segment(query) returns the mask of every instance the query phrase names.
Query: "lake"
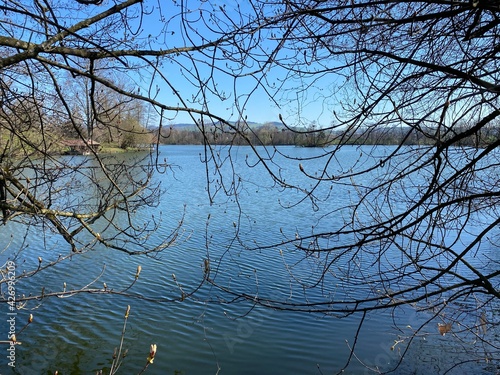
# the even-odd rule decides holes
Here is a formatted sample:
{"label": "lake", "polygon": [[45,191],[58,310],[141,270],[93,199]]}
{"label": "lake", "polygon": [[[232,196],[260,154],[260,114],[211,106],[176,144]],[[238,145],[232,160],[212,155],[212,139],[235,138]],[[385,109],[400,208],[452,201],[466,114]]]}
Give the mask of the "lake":
{"label": "lake", "polygon": [[[164,251],[159,259],[126,255],[101,247],[63,262],[52,270],[18,282],[15,289],[19,293],[36,293],[44,286],[47,291],[80,288],[97,278],[96,285],[116,289],[124,288],[132,282],[138,265],[142,267],[141,275],[131,291],[160,301],[130,299],[120,296],[81,294],[68,298],[50,298],[39,304],[31,302],[16,314],[18,322],[24,321],[32,312],[35,321],[17,338],[23,343],[16,349],[16,368],[8,367],[7,355],[0,355],[1,374],[51,374],[58,370],[60,374],[93,374],[100,369],[109,369],[114,348],[119,345],[126,305],[131,305],[123,347],[129,350],[118,374],[138,374],[146,362],[150,344],[158,344],[157,356],[146,373],[159,374],[330,374],[339,372],[347,363],[362,317],[358,314],[341,317],[331,314],[279,310],[255,305],[251,301],[239,299],[206,283],[190,298],[178,302],[180,294],[194,290],[204,279],[204,260],[210,259],[211,277],[232,292],[293,302],[318,301],[326,297],[338,300],[370,291],[362,285],[356,290],[346,290],[338,274],[327,274],[321,286],[308,288],[317,281],[318,263],[312,254],[307,257],[293,246],[281,243],[296,236],[307,236],[314,231],[341,228],[347,214],[339,209],[351,201],[356,192],[353,186],[317,187],[316,194],[325,204],[313,205],[300,191],[283,189],[269,178],[248,147],[232,147],[230,156],[220,168],[222,175],[205,170],[203,147],[199,146],[160,146],[158,155],[172,166],[166,172],[155,176],[165,191],[157,208],[138,211],[134,214],[147,220],[153,215],[163,221],[155,239],[165,238],[183,218],[181,235],[174,246]],[[358,335],[355,354],[344,373],[370,373],[368,368],[391,369],[398,363],[407,340],[392,348],[396,340],[407,336],[430,316],[407,307],[367,314]],[[432,323],[415,339],[396,373],[439,373],[461,358],[460,346],[449,336],[439,335],[436,323]],[[37,233],[28,233],[26,242],[22,243],[23,227],[12,224],[0,228],[1,248],[23,249],[16,262],[16,273],[35,265],[38,257],[48,260],[68,251],[58,241],[41,241]],[[297,160],[275,156],[279,162],[268,166],[287,183],[312,183],[300,172],[299,161],[303,170],[317,172],[325,159],[317,159],[320,150],[311,148],[280,147],[279,152],[296,156]],[[332,174],[339,174],[358,163],[379,163],[378,157],[373,160],[366,157],[373,149],[348,146],[332,167]],[[223,181],[229,192],[237,191],[237,198],[222,191],[207,190],[207,178],[214,181]],[[483,363],[468,366],[476,373],[489,373],[493,370]],[[1,332],[8,332],[8,306],[4,305]],[[380,147],[375,151],[380,158],[389,153],[392,148]],[[0,264],[5,263],[12,254],[5,250],[0,256]],[[346,262],[338,265],[339,273],[350,265]]]}

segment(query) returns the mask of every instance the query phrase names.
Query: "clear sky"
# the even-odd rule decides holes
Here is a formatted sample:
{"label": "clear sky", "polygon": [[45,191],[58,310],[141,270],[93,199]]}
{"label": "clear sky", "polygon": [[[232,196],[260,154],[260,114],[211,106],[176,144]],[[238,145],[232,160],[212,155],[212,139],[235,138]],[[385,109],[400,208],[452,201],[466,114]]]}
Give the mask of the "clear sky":
{"label": "clear sky", "polygon": [[[187,101],[189,106],[200,109],[202,104],[197,103],[199,90],[189,81],[197,83],[197,79],[189,74],[197,75],[207,80],[207,87],[217,90],[221,95],[206,94],[210,111],[229,120],[238,120],[239,114],[235,107],[235,95],[239,106],[249,121],[258,122],[279,121],[279,114],[290,125],[307,125],[314,121],[321,126],[329,126],[333,118],[331,109],[326,108],[324,101],[335,94],[331,91],[332,81],[327,77],[318,81],[306,91],[291,90],[300,83],[287,76],[287,71],[275,66],[265,70],[266,81],[261,81],[264,87],[259,87],[254,76],[243,77],[245,73],[254,70],[259,62],[249,59],[249,65],[236,80],[232,77],[208,66],[202,61],[209,61],[209,57],[194,52],[191,56],[198,60],[197,64],[182,56],[176,57],[175,61],[165,62],[160,70],[179,93],[182,98]],[[179,8],[169,1],[161,4],[161,10],[153,1],[149,9],[154,5],[154,11],[144,19],[141,25],[142,35],[151,35],[153,40],[152,46],[164,48],[181,47],[191,45],[186,35],[179,26],[180,18],[174,16],[179,13]],[[266,55],[276,46],[276,39],[267,38],[269,34],[263,34],[264,38],[255,45],[252,37],[246,37],[241,42],[251,44],[254,52],[262,55],[258,58],[263,62]],[[172,90],[166,83],[160,83],[158,97],[161,101],[174,105],[179,104],[179,99],[172,94]],[[205,38],[213,40],[216,34],[199,20],[191,25],[197,29],[190,32],[191,37],[197,32]],[[206,9],[210,5],[205,2],[193,1],[186,1],[186,7],[192,7],[193,12],[186,18],[199,19],[201,6]],[[240,11],[243,13],[252,11],[245,8],[244,2],[226,2],[228,18],[232,17],[236,20],[238,16],[237,12],[231,13],[230,7],[241,6]],[[187,114],[179,114],[171,119],[172,123],[194,122]],[[229,61],[219,60],[216,66],[226,71],[235,64]],[[269,95],[276,87],[283,87],[275,96],[280,105],[272,101]],[[286,50],[278,57],[285,57]],[[199,43],[199,39],[193,39],[194,43]],[[220,100],[220,96],[226,96],[225,100]],[[224,5],[219,0],[216,5]],[[222,22],[216,26],[224,27]]]}

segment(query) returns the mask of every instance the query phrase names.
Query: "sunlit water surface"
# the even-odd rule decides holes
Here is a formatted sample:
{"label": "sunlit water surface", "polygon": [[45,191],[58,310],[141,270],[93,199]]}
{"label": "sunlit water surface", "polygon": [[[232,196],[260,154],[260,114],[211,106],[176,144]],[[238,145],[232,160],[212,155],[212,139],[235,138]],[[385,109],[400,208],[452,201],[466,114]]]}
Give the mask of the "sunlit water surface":
{"label": "sunlit water surface", "polygon": [[[119,346],[126,306],[131,306],[123,347],[128,351],[118,374],[138,374],[145,364],[151,342],[158,345],[157,357],[146,373],[159,374],[335,374],[350,361],[345,373],[371,373],[367,368],[391,369],[398,363],[405,341],[391,350],[394,340],[409,334],[395,329],[393,317],[386,312],[367,315],[355,343],[361,315],[354,315],[340,319],[333,316],[276,310],[252,306],[250,302],[237,301],[231,304],[206,302],[219,294],[206,284],[190,299],[174,302],[157,302],[113,296],[82,294],[69,298],[52,298],[39,303],[31,303],[17,313],[19,327],[32,312],[35,321],[18,337],[23,344],[17,347],[15,368],[8,366],[7,350],[0,355],[1,374],[52,374],[57,370],[62,374],[93,374],[101,368],[106,374],[111,364],[114,348]],[[221,195],[209,206],[205,168],[202,159],[203,148],[195,146],[169,146],[160,148],[160,156],[172,164],[172,169],[159,177],[166,192],[158,209],[136,213],[148,220],[153,213],[164,224],[155,236],[168,236],[185,212],[182,235],[176,245],[163,253],[160,259],[128,256],[105,249],[98,249],[63,263],[52,271],[17,284],[18,293],[36,293],[43,285],[47,291],[62,290],[65,282],[68,289],[83,287],[104,272],[96,283],[99,287],[105,282],[109,288],[122,289],[133,281],[137,266],[142,265],[142,273],[132,292],[153,298],[176,299],[182,294],[172,276],[189,293],[203,278],[203,261],[210,255],[212,264],[223,258],[220,267],[212,276],[235,291],[283,299],[304,298],[304,291],[293,284],[293,277],[308,277],[314,270],[314,261],[301,263],[291,271],[290,267],[302,253],[290,251],[280,254],[279,247],[270,250],[246,251],[235,240],[235,223],[239,224],[241,238],[248,243],[262,244],[279,242],[281,236],[306,235],[316,226],[339,226],[339,216],[325,216],[333,207],[320,207],[316,212],[307,200],[294,208],[282,208],[297,202],[301,194],[277,189],[259,167],[247,168],[252,161],[250,148],[233,148],[235,168],[246,181],[239,195],[239,203],[245,215],[239,217],[234,200]],[[450,338],[440,336],[433,324],[415,340],[397,373],[438,373],[454,361]],[[17,273],[37,262],[38,255],[48,260],[68,251],[61,242],[42,243],[35,234],[29,234],[27,244],[17,262]],[[416,327],[427,318],[409,307],[397,310],[396,320],[401,327]],[[4,247],[13,238],[13,248],[23,235],[20,227],[10,225],[0,233]],[[307,296],[314,300],[324,295],[342,295],[342,290],[332,278],[320,293],[313,290]],[[292,183],[301,179],[297,161],[286,161],[281,172]],[[346,149],[345,160],[339,160],[338,171],[359,159],[360,148]],[[288,147],[281,150],[290,154],[313,156],[319,150]],[[352,188],[334,192],[339,205],[348,204]],[[3,306],[2,332],[7,332],[7,306]],[[491,370],[483,364],[473,366],[475,373],[487,373]],[[310,160],[302,167],[312,169],[317,161]],[[350,348],[356,343],[355,355],[349,358]],[[4,253],[0,263],[5,262],[8,254]],[[230,171],[229,165],[224,165],[223,172]],[[209,173],[209,179],[218,179],[216,175]]]}

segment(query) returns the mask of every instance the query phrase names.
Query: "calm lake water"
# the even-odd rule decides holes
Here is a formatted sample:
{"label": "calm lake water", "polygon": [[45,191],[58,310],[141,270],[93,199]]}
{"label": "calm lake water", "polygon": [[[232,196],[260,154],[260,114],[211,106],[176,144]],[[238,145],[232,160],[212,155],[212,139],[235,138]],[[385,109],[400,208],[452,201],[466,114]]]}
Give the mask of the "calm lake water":
{"label": "calm lake water", "polygon": [[[132,306],[123,347],[129,350],[119,374],[137,374],[145,364],[151,342],[158,345],[157,356],[147,374],[336,374],[345,366],[362,316],[354,315],[340,319],[334,316],[276,310],[253,306],[248,302],[238,300],[228,304],[222,302],[231,298],[206,284],[190,299],[180,302],[156,302],[112,296],[79,295],[69,298],[51,298],[39,305],[32,303],[18,313],[17,320],[22,322],[31,312],[36,319],[19,338],[23,344],[17,347],[16,368],[9,368],[5,352],[0,355],[0,374],[52,374],[56,369],[61,374],[94,374],[96,370],[109,368],[113,351],[119,344],[126,305]],[[283,190],[273,184],[260,167],[249,168],[255,161],[248,147],[232,148],[233,164],[226,163],[221,167],[226,176],[232,176],[232,167],[241,176],[242,188],[237,202],[220,191],[213,204],[209,204],[202,146],[161,146],[160,159],[166,158],[172,169],[157,176],[166,191],[158,208],[136,212],[148,219],[153,215],[162,220],[162,226],[156,235],[158,239],[168,235],[185,213],[182,235],[177,244],[163,253],[160,259],[128,256],[105,249],[98,249],[65,262],[49,273],[44,273],[17,284],[17,293],[37,292],[43,286],[48,290],[62,290],[65,281],[68,288],[82,287],[104,272],[97,284],[119,289],[132,282],[138,265],[142,265],[142,273],[132,291],[153,298],[176,299],[181,293],[171,274],[187,293],[203,280],[203,261],[210,255],[212,265],[219,265],[211,276],[234,291],[292,300],[304,299],[304,292],[293,283],[294,277],[306,282],[316,272],[314,260],[297,263],[303,253],[278,246],[265,250],[246,250],[235,238],[235,222],[239,230],[239,237],[247,246],[279,243],[282,236],[307,235],[312,229],[333,228],[341,226],[340,215],[326,215],[334,209],[329,199],[326,207],[315,207],[307,200],[296,205],[302,197],[300,192]],[[429,318],[409,307],[398,309],[395,318],[385,311],[368,315],[359,333],[355,355],[345,373],[369,373],[366,366],[389,370],[401,360],[397,350],[391,350],[394,340],[406,333],[395,329],[395,324],[415,327]],[[431,324],[420,338],[415,339],[397,373],[438,373],[456,360],[450,337],[441,337]],[[16,266],[19,274],[41,256],[48,261],[67,251],[59,242],[40,241],[36,233],[30,233]],[[307,292],[306,296],[312,300],[334,295],[342,296],[343,291],[333,275],[324,286]],[[11,248],[23,247],[18,241],[22,236],[21,227],[10,225],[0,229],[0,247],[4,248],[12,240]],[[282,147],[282,152],[312,159],[301,162],[306,170],[313,170],[321,161],[313,158],[319,150],[304,148]],[[304,177],[299,172],[298,161],[288,160],[274,170],[291,183]],[[348,169],[350,163],[359,162],[360,148],[347,148],[336,169]],[[353,187],[344,186],[334,193],[339,207],[349,202]],[[491,369],[482,364],[472,366],[474,373],[489,373]],[[1,332],[8,332],[7,318],[0,324]],[[5,252],[0,255],[0,263],[4,263],[9,255]],[[389,148],[379,148],[380,155],[388,154]],[[326,189],[317,192],[326,196],[331,193]],[[221,178],[210,171],[209,179]],[[7,306],[3,306],[3,317],[7,317]]]}

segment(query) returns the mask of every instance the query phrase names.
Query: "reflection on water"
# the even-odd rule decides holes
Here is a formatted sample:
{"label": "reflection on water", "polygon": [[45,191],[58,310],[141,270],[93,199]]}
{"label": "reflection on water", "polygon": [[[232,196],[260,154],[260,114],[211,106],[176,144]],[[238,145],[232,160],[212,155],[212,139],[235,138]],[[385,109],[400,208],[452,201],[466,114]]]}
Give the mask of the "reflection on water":
{"label": "reflection on water", "polygon": [[[154,302],[117,296],[97,296],[84,293],[71,298],[45,300],[41,305],[31,303],[28,310],[21,310],[18,315],[23,320],[32,312],[36,319],[23,335],[15,370],[8,369],[5,356],[0,356],[1,373],[33,374],[52,373],[56,370],[64,374],[90,374],[99,369],[110,369],[114,348],[119,345],[126,305],[131,306],[124,346],[129,351],[119,372],[125,374],[138,373],[145,363],[151,343],[158,343],[158,352],[149,373],[161,374],[332,374],[345,367],[362,316],[356,315],[343,318],[254,307],[241,301],[229,304],[214,303],[214,291],[207,283],[193,298],[180,302]],[[304,253],[291,251],[280,253],[280,247],[266,250],[245,250],[235,239],[236,229],[233,223],[238,222],[238,236],[247,243],[276,243],[297,233],[305,235],[324,226],[330,228],[343,225],[343,212],[329,216],[307,202],[293,207],[301,194],[273,189],[272,182],[259,175],[259,168],[245,169],[243,176],[249,183],[240,191],[238,203],[245,215],[241,215],[232,201],[223,196],[212,205],[208,204],[204,167],[200,160],[201,148],[193,146],[163,147],[160,152],[176,167],[159,177],[166,192],[157,211],[137,212],[146,222],[153,214],[163,220],[157,237],[167,236],[186,210],[182,235],[176,246],[166,250],[160,259],[132,257],[100,248],[66,261],[49,272],[41,273],[30,279],[29,284],[18,283],[18,293],[30,293],[44,286],[48,290],[62,290],[64,282],[70,288],[79,288],[98,277],[105,266],[104,275],[95,283],[117,289],[124,288],[132,282],[138,265],[142,265],[142,272],[133,292],[153,298],[176,299],[180,296],[179,284],[188,292],[202,282],[204,259],[210,256],[212,264],[220,264],[210,275],[221,284],[239,292],[296,301],[321,299],[325,295],[341,300],[346,290],[335,274],[327,275],[325,284],[320,288],[304,290],[291,283],[291,278],[300,277],[304,284],[314,281],[317,264],[314,259],[298,261]],[[404,352],[412,332],[428,318],[409,307],[396,309],[396,318],[388,312],[373,313],[365,318],[356,347],[356,352],[346,373],[369,373],[368,368],[392,369],[404,354],[406,359],[398,370],[402,373],[434,373],[445,368],[452,356],[442,350],[450,340],[450,336],[440,336],[434,324],[419,333],[410,352]],[[36,263],[39,255],[48,260],[65,251],[58,242],[38,243],[35,234],[31,234],[18,259],[18,272]],[[294,161],[288,167],[279,171],[286,179],[300,179]],[[349,201],[352,187],[344,186],[337,193],[339,207]],[[17,231],[23,229],[12,225],[1,229],[14,235],[14,248],[22,248]],[[233,168],[242,168],[253,161],[244,158],[250,150],[240,147],[241,159]],[[347,292],[352,296],[372,290],[361,287]],[[349,166],[331,164],[330,168],[339,174]],[[291,149],[287,152],[313,153],[314,149]],[[314,163],[312,159],[302,167],[308,168]],[[347,150],[358,155],[360,150],[353,148]],[[395,330],[395,323],[408,331]],[[0,329],[6,332],[6,322],[2,322]],[[318,190],[318,195],[331,193]]]}

